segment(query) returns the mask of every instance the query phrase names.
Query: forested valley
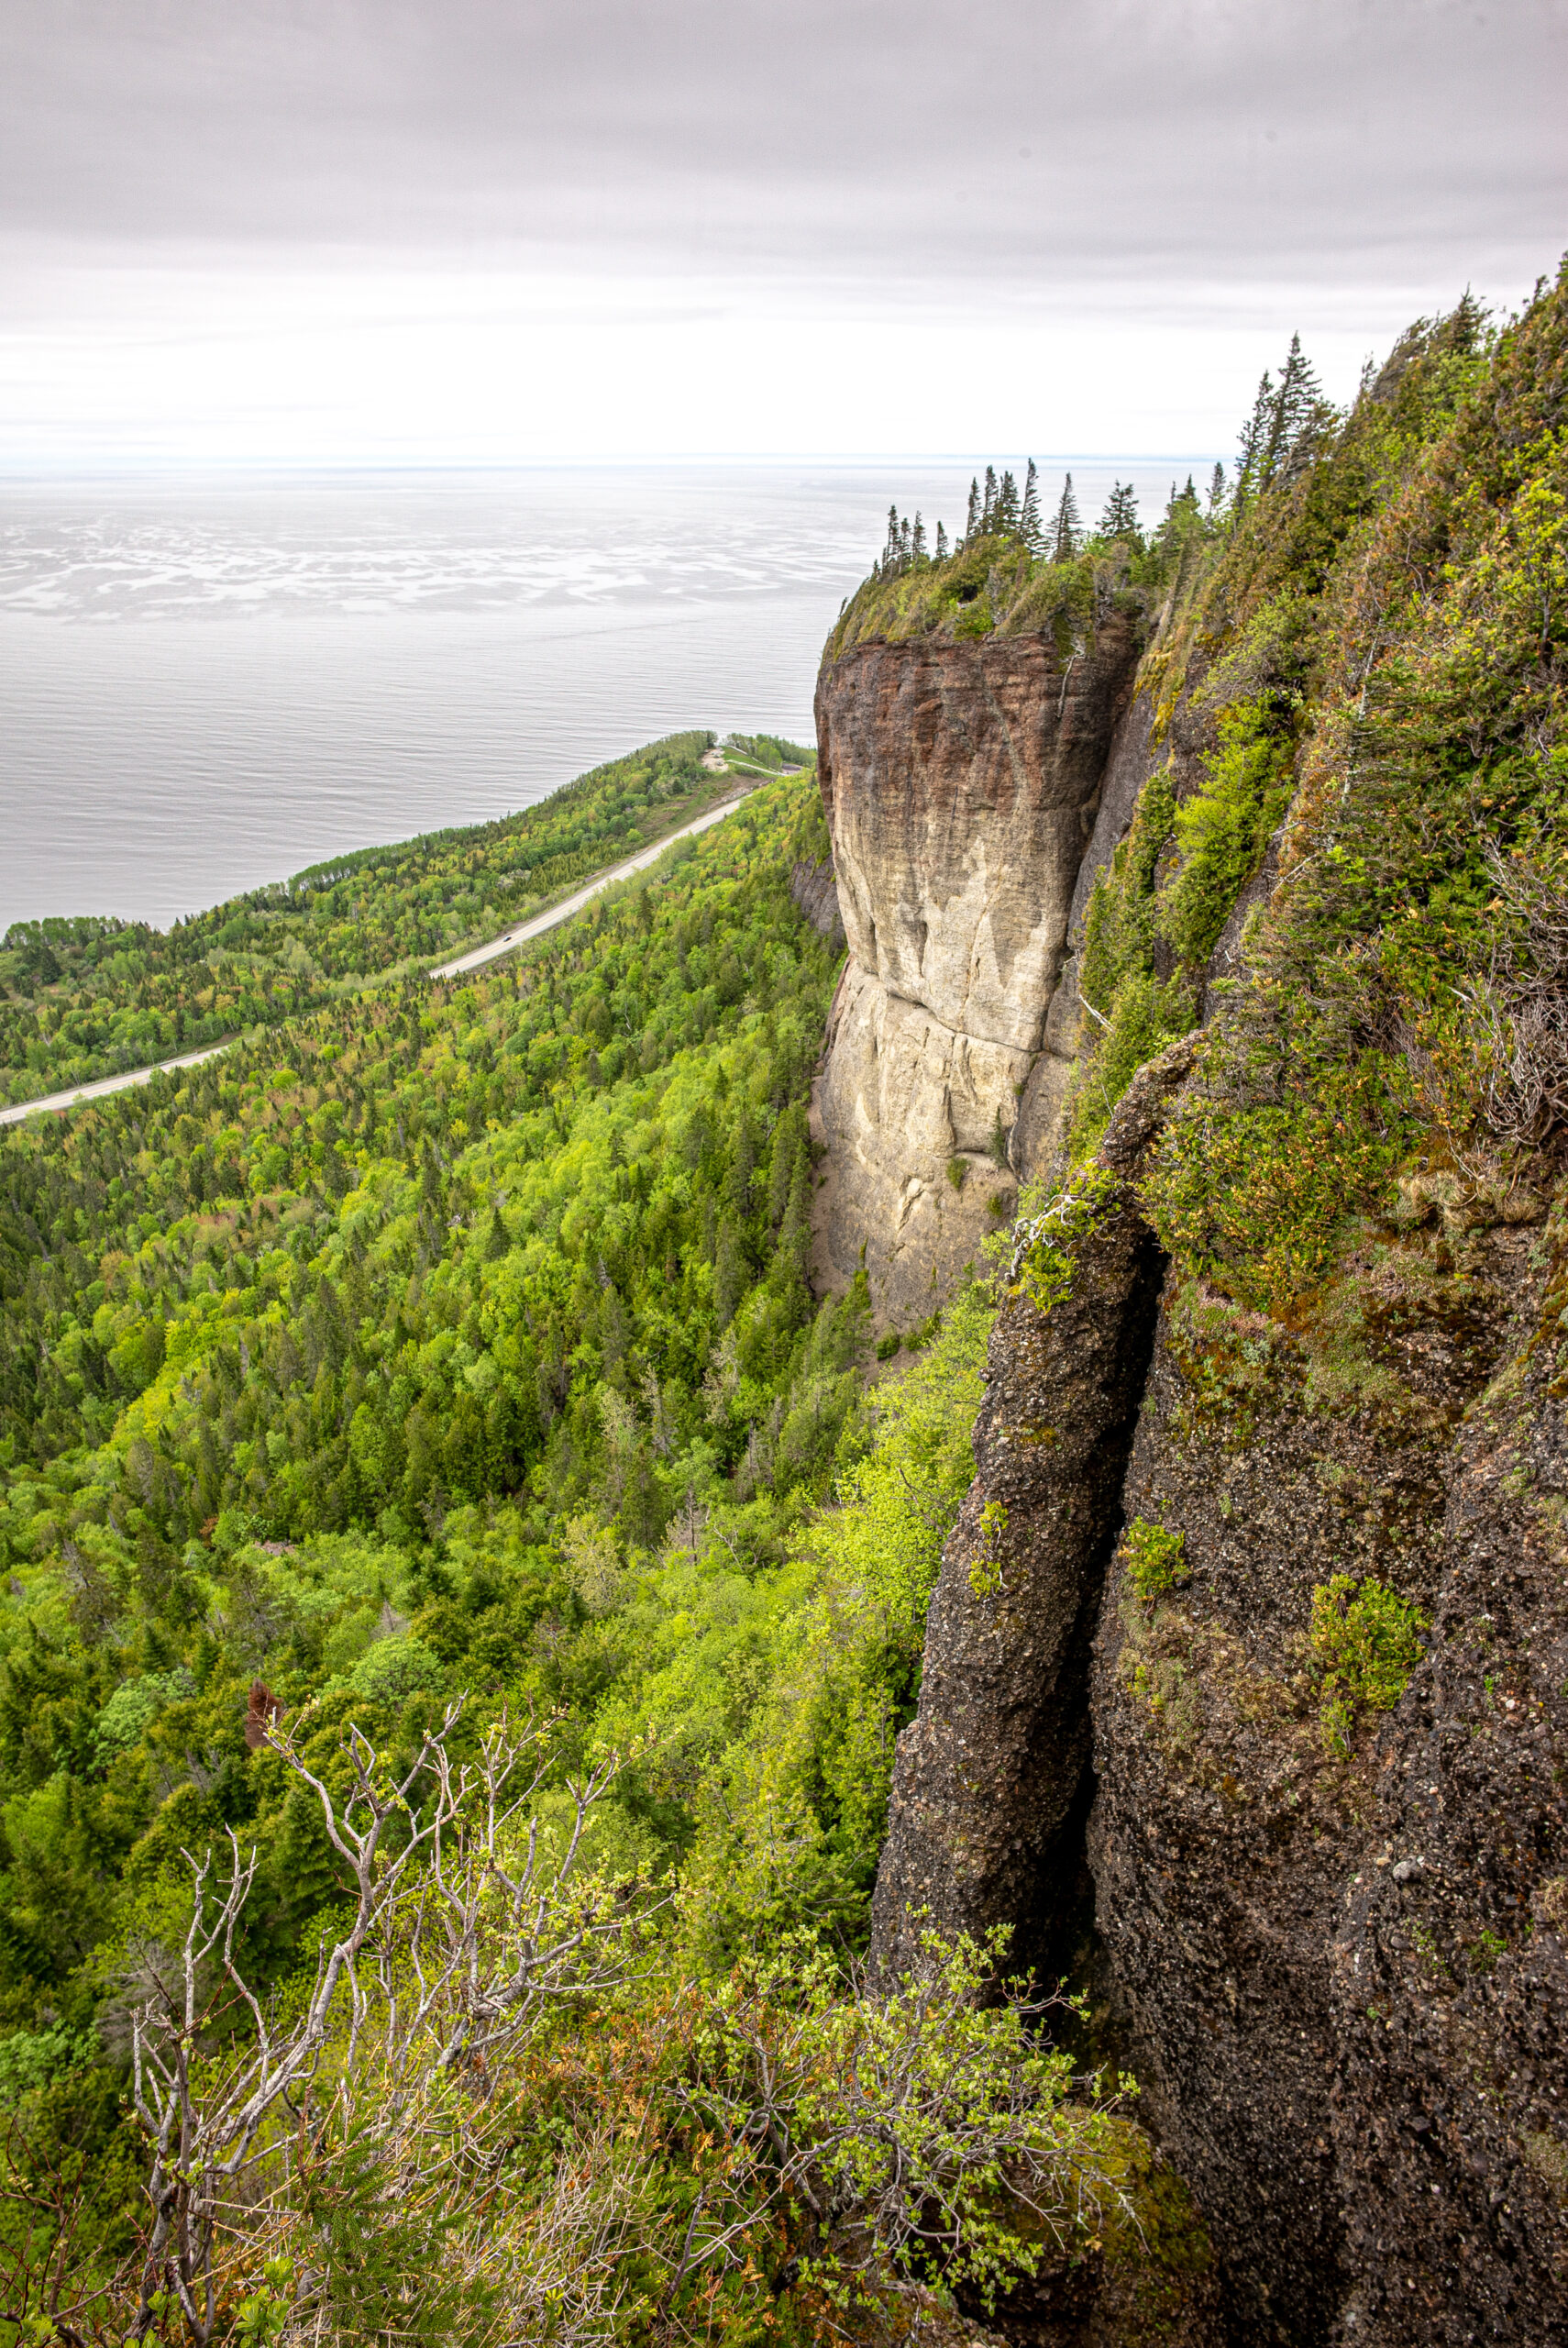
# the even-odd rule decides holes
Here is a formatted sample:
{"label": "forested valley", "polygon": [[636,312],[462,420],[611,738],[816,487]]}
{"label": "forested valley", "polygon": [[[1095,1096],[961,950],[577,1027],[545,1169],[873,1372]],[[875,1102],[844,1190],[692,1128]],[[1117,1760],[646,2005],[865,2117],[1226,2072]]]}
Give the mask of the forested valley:
{"label": "forested valley", "polygon": [[[1137,2150],[1101,2099],[1066,2105],[1071,2063],[1033,2038],[1025,2009],[976,2002],[995,1955],[936,1944],[902,2019],[854,1995],[897,1732],[913,1706],[926,1600],[964,1488],[990,1304],[983,1285],[951,1302],[897,1384],[871,1385],[864,1289],[816,1304],[806,1283],[813,1170],[806,1110],[835,958],[789,893],[791,869],[828,852],[813,777],[778,780],[662,868],[469,985],[403,980],[326,1004],[195,1069],[9,1133],[0,1149],[5,1673],[0,1701],[0,2088],[13,2115],[0,2249],[8,2337],[274,2338],[303,2320],[348,2338],[806,2337],[958,2264],[988,2285],[1021,2250],[994,2207],[1001,2158],[1041,2183],[1042,2243],[1071,2207],[1120,2206]],[[444,1826],[471,1878],[467,1937],[435,1948],[425,1837]],[[888,2116],[907,2107],[933,2140],[916,2177],[887,2169]],[[486,1844],[473,1812],[475,1772],[530,1796]],[[224,2082],[274,2033],[299,2056],[257,2072],[244,2124]],[[479,2000],[464,1966],[480,1945],[506,1977]],[[378,1818],[382,1855],[360,1882],[352,1834]],[[414,1977],[441,1987],[416,2025],[396,1999]],[[941,2155],[955,2128],[973,2141],[961,2169]],[[315,1970],[352,1944],[317,2004]]]}

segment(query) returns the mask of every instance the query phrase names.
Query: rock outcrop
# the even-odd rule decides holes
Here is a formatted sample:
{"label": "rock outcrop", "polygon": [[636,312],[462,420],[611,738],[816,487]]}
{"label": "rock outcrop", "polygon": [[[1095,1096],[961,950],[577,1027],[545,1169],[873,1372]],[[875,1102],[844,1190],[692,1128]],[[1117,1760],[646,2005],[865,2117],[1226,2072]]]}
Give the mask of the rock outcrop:
{"label": "rock outcrop", "polygon": [[1066,1847],[1063,1837],[1087,1780],[1090,1750],[1089,1656],[1108,1562],[1121,1525],[1121,1487],[1149,1362],[1163,1264],[1138,1203],[1133,1180],[1170,1096],[1190,1067],[1190,1045],[1176,1045],[1140,1077],[1121,1106],[1077,1214],[1071,1213],[1059,1240],[1077,1266],[1069,1292],[1045,1307],[1023,1293],[1005,1304],[974,1438],[977,1471],[931,1604],[918,1716],[899,1738],[894,1818],[877,1883],[874,1923],[879,1956],[898,1963],[915,1915],[955,1928],[1013,1927],[1013,1957],[1047,1974],[1061,1970],[1084,1822]]}
{"label": "rock outcrop", "polygon": [[845,936],[832,858],[816,860],[802,858],[796,861],[791,869],[790,887],[791,897],[821,936],[843,948]]}
{"label": "rock outcrop", "polygon": [[[1349,1259],[1293,1335],[1167,1276],[1136,1201],[1135,1169],[1191,1047],[1176,1046],[1134,1081],[1099,1156],[1114,1185],[1076,1244],[1071,1282],[1045,1311],[1020,1296],[999,1315],[976,1442],[977,1471],[931,1607],[919,1718],[901,1736],[875,1914],[878,1955],[897,1961],[912,1909],[955,1929],[1014,1925],[1019,1954],[1055,1974],[1072,1958],[1088,1867],[1098,1945],[1093,1982],[1143,2088],[1141,2113],[1196,2195],[1220,2260],[1229,2338],[1238,2342],[1400,2343],[1568,2340],[1568,1805],[1553,1755],[1568,1725],[1568,1461],[1559,1313],[1568,1289],[1568,1197],[1548,1224],[1527,1191],[1458,1222],[1428,1195],[1372,1260]],[[1312,1588],[1374,1571],[1419,1602],[1431,1628],[1426,1659],[1373,1743],[1327,1739],[1306,1635]],[[1140,1584],[1121,1528],[1138,1522],[1181,1539],[1181,1568],[1166,1588]]]}
{"label": "rock outcrop", "polygon": [[949,1290],[1019,1181],[1049,1159],[1065,1091],[1072,1028],[1050,1018],[1066,952],[1073,896],[1089,849],[1140,648],[1134,614],[1110,610],[1091,640],[1060,651],[1052,634],[862,643],[824,666],[816,694],[821,779],[849,956],[833,1011],[812,1122],[827,1158],[817,1202],[817,1270],[824,1285],[845,1286],[864,1258],[878,1318],[905,1324],[923,1318]]}
{"label": "rock outcrop", "polygon": [[[1562,2030],[1568,2020],[1563,1799],[1549,1755],[1567,1715],[1563,1510],[1568,1447],[1541,1342],[1543,1301],[1568,1270],[1568,1229],[1540,1233],[1517,1193],[1485,1227],[1393,1232],[1372,1261],[1350,1259],[1293,1334],[1187,1288],[1167,1287],[1122,1503],[1126,1517],[1180,1534],[1185,1552],[1176,1586],[1140,1597],[1124,1556],[1110,1568],[1089,1683],[1098,1785],[1088,1836],[1108,1985],[1135,2053],[1150,2116],[1203,2206],[1229,2276],[1233,2331],[1243,2340],[1429,2342],[1568,2337]],[[1426,1660],[1375,1738],[1325,1739],[1320,1688],[1306,1670],[1311,1593],[1336,1574],[1377,1576],[1419,1603],[1431,1628]]]}

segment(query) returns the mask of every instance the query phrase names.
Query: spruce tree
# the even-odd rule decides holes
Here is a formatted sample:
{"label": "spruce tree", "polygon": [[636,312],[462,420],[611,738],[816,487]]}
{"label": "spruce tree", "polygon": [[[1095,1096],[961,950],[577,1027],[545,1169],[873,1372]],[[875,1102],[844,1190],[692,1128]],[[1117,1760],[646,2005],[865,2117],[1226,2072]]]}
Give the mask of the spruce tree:
{"label": "spruce tree", "polygon": [[1294,334],[1277,386],[1267,371],[1261,379],[1252,416],[1242,430],[1236,484],[1237,508],[1283,477],[1289,478],[1309,463],[1317,437],[1334,414],[1323,396],[1315,371],[1301,350],[1299,334]]}
{"label": "spruce tree", "polygon": [[979,488],[977,479],[972,478],[968,497],[964,544],[972,543],[979,526]]}
{"label": "spruce tree", "polygon": [[1002,536],[1017,536],[1020,515],[1020,501],[1018,488],[1010,471],[1004,471],[999,487],[992,526],[997,534]]}
{"label": "spruce tree", "polygon": [[1136,539],[1140,537],[1136,495],[1132,485],[1115,482],[1099,523],[1099,535],[1108,540]]}
{"label": "spruce tree", "polygon": [[1239,438],[1239,455],[1237,471],[1237,498],[1239,505],[1253,495],[1264,485],[1258,477],[1271,433],[1274,405],[1274,386],[1271,373],[1265,369],[1257,387],[1252,415],[1242,426]]}
{"label": "spruce tree", "polygon": [[890,505],[889,509],[887,543],[884,551],[884,559],[889,570],[897,565],[900,544],[900,520],[895,504]]}
{"label": "spruce tree", "polygon": [[1038,476],[1036,463],[1032,457],[1027,462],[1024,490],[1019,520],[1018,534],[1031,555],[1037,558],[1043,552],[1044,544],[1038,490]]}
{"label": "spruce tree", "polygon": [[913,522],[911,551],[913,559],[917,564],[927,560],[927,547],[924,527],[921,513],[917,510]]}
{"label": "spruce tree", "polygon": [[1309,460],[1311,445],[1320,424],[1326,420],[1329,412],[1316,372],[1301,350],[1299,335],[1294,333],[1276,395],[1272,472],[1290,474]]}
{"label": "spruce tree", "polygon": [[947,559],[949,549],[947,542],[944,526],[939,518],[936,529],[934,550],[934,560],[941,562]]}
{"label": "spruce tree", "polygon": [[1072,559],[1078,550],[1084,534],[1070,472],[1066,475],[1064,486],[1052,529],[1052,560],[1059,562]]}
{"label": "spruce tree", "polygon": [[1227,484],[1223,463],[1216,461],[1211,476],[1208,497],[1208,515],[1210,521],[1219,517],[1225,502]]}
{"label": "spruce tree", "polygon": [[980,525],[982,535],[989,534],[994,526],[998,484],[994,465],[987,464],[984,493]]}

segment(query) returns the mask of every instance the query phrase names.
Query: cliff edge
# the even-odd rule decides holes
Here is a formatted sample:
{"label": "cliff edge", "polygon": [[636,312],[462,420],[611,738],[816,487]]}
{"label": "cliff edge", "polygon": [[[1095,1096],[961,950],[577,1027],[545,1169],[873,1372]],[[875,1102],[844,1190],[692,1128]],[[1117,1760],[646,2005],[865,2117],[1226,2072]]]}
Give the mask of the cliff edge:
{"label": "cliff edge", "polygon": [[[1014,1226],[975,1442],[977,1470],[931,1604],[918,1716],[900,1734],[875,1910],[875,1956],[896,1966],[917,1910],[956,1930],[1011,1926],[1017,1953],[1088,1988],[1104,2045],[1138,2073],[1143,2117],[1195,2194],[1218,2254],[1225,2337],[1302,2348],[1568,2341],[1568,593],[1562,433],[1568,417],[1568,276],[1494,339],[1472,305],[1413,328],[1344,418],[1308,406],[1185,557],[1119,732],[1123,791],[1102,770],[1097,826],[1063,912],[1061,834],[1040,833],[1038,887],[1014,870],[1011,901],[1048,906],[1009,1027],[957,925],[926,1016],[977,1016],[1021,1058],[1076,994],[1095,1018],[1081,1041],[1066,1148],[1060,1106],[1040,1119],[1061,1153],[1057,1180]],[[858,986],[894,995],[939,962],[914,916],[917,860],[896,847],[849,929]],[[838,818],[863,870],[912,790],[891,739],[866,758],[867,812]],[[890,1143],[855,1179],[886,1210]],[[937,829],[951,871],[968,876],[965,842]]]}
{"label": "cliff edge", "polygon": [[891,637],[878,629],[895,615],[869,596],[829,646],[816,692],[820,780],[849,954],[833,1008],[812,1119],[825,1160],[814,1221],[818,1284],[843,1289],[864,1263],[878,1323],[916,1324],[941,1302],[1009,1207],[1020,1180],[1045,1163],[1057,1138],[1073,1039],[1051,1030],[1076,887],[1092,840],[1142,646],[1143,615],[1136,600],[1122,595],[1069,626],[1032,625],[1041,615],[1027,604],[1016,629],[976,630],[965,593],[1006,560],[995,544],[954,565],[919,631]]}

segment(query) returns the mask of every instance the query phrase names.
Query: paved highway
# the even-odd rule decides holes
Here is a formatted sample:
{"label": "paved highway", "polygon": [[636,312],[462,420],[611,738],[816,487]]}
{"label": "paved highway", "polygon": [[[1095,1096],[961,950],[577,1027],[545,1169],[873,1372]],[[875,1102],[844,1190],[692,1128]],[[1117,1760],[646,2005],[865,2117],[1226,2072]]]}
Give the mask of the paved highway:
{"label": "paved highway", "polygon": [[[581,910],[610,883],[631,877],[653,864],[673,843],[703,831],[733,812],[748,793],[742,792],[698,817],[628,859],[602,872],[565,901],[525,923],[513,926],[498,938],[432,970],[431,977],[443,980],[478,969],[552,928]],[[17,1123],[35,1113],[67,1111],[80,1103],[146,1083],[156,1074],[194,1066],[229,1048],[222,1042],[136,1070],[96,1080],[76,1089],[0,1108],[0,1126]]]}

